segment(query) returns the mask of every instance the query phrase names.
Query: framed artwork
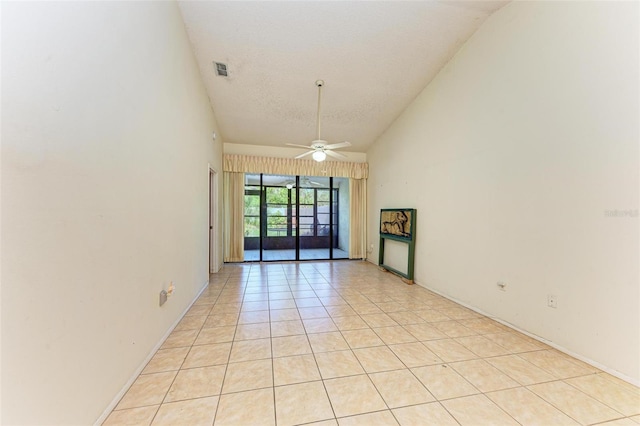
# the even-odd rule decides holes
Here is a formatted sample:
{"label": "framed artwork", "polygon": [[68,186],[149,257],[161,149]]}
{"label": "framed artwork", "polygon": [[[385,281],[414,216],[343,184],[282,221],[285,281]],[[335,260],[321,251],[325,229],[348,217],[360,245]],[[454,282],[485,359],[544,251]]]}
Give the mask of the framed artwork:
{"label": "framed artwork", "polygon": [[409,240],[411,240],[413,235],[412,220],[414,217],[415,209],[382,209],[380,217],[380,235],[393,236]]}
{"label": "framed artwork", "polygon": [[[380,218],[380,235],[379,258],[379,267],[384,270],[392,272],[402,277],[405,282],[409,284],[413,284],[414,268],[416,220],[416,209],[404,208],[399,209],[381,209]],[[387,239],[398,241],[408,244],[407,272],[405,273],[385,264],[384,257],[384,244]]]}

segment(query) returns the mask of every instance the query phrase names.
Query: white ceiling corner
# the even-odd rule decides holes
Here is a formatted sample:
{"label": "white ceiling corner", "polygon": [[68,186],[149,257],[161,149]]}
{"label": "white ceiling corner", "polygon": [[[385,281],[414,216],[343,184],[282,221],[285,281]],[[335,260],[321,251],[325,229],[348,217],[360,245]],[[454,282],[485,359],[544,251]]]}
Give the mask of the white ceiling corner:
{"label": "white ceiling corner", "polygon": [[[322,107],[322,138],[333,144],[346,140],[352,143],[349,151],[364,152],[413,100],[484,21],[508,1],[382,1],[378,2],[342,1],[308,1],[291,2],[269,1],[178,1],[181,11],[224,141],[228,143],[275,146],[282,147],[286,143],[308,145],[315,139],[317,100],[316,79],[324,79]],[[229,78],[216,77],[214,61],[228,64]]]}

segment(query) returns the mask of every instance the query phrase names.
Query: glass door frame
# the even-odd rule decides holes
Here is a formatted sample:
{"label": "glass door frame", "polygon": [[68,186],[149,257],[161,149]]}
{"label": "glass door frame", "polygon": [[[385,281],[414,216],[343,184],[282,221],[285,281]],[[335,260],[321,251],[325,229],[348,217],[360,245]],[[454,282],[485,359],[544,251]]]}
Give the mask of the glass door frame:
{"label": "glass door frame", "polygon": [[[314,191],[313,237],[318,237],[319,222],[318,217],[318,190],[327,190],[329,193],[328,208],[329,221],[328,244],[328,258],[308,259],[300,259],[301,248],[300,221],[300,207],[301,175],[295,176],[295,188],[287,188],[288,192],[287,217],[287,234],[289,235],[295,231],[295,261],[308,260],[333,260],[334,254],[334,245],[338,238],[339,208],[335,192],[339,189],[334,187],[334,177],[328,177],[329,181],[329,188],[315,188],[311,187]],[[264,239],[269,238],[268,233],[268,220],[267,187],[278,187],[280,186],[265,185],[264,177],[264,173],[259,173],[259,180],[260,203],[259,234],[259,259],[254,261],[264,262],[273,261],[290,261],[293,259],[280,259],[264,260],[265,243]],[[295,201],[292,200],[293,193],[295,193]],[[244,186],[248,186],[246,182]]]}

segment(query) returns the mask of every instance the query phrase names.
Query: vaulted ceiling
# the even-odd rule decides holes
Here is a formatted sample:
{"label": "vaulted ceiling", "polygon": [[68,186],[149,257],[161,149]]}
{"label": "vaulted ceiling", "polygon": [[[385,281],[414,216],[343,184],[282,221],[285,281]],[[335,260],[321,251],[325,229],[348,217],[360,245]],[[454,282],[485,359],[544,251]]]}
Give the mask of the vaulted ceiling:
{"label": "vaulted ceiling", "polygon": [[[275,146],[282,147],[286,143],[309,145],[316,137],[317,89],[315,80],[324,79],[322,106],[322,138],[333,144],[347,139],[353,145],[346,151],[363,152],[392,123],[489,16],[507,1],[429,1],[387,1],[375,2],[353,1],[286,2],[274,1],[249,2],[241,1],[180,1],[179,5],[224,141],[230,143]],[[228,77],[217,77],[214,62],[225,63],[228,68]]]}

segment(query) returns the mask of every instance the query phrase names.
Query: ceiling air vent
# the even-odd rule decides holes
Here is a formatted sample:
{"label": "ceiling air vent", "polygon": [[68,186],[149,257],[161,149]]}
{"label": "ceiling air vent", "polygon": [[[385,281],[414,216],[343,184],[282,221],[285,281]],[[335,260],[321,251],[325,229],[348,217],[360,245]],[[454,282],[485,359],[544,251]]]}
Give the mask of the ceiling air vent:
{"label": "ceiling air vent", "polygon": [[215,62],[214,61],[214,65],[216,70],[216,74],[219,76],[227,77],[228,76],[227,65],[223,63]]}

